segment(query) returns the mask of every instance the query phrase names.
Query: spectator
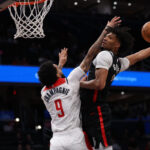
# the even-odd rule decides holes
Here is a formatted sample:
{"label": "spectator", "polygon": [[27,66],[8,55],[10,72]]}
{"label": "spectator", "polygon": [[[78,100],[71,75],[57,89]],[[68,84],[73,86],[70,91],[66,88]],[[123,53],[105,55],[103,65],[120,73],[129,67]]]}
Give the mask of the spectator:
{"label": "spectator", "polygon": [[26,150],[34,150],[32,149],[30,144],[26,144],[25,149]]}
{"label": "spectator", "polygon": [[26,136],[25,143],[31,145],[35,144],[34,143],[30,134],[27,134]]}
{"label": "spectator", "polygon": [[22,144],[18,144],[17,149],[18,150],[23,150]]}
{"label": "spectator", "polygon": [[150,140],[149,140],[146,145],[145,150],[150,150]]}
{"label": "spectator", "polygon": [[16,136],[17,144],[23,144],[23,140],[22,136],[20,132],[17,132]]}

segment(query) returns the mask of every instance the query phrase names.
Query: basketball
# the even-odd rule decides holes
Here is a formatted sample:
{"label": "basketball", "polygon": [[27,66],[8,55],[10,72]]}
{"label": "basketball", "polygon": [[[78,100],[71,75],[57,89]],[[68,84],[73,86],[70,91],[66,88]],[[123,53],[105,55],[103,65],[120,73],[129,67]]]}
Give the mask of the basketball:
{"label": "basketball", "polygon": [[150,43],[150,21],[146,23],[143,25],[143,26],[141,31],[143,39],[149,43]]}

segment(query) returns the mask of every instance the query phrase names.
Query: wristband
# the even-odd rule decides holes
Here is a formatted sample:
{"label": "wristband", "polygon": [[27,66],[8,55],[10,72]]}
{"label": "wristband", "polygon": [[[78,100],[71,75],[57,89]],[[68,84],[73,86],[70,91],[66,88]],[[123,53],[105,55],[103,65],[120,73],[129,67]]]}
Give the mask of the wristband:
{"label": "wristband", "polygon": [[105,29],[105,31],[110,32],[113,28],[109,26],[106,26]]}

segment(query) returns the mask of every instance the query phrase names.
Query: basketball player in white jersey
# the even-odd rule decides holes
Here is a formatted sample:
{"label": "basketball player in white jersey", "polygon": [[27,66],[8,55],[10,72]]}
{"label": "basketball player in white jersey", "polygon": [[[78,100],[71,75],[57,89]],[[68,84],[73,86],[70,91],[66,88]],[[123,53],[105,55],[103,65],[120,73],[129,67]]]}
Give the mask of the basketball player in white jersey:
{"label": "basketball player in white jersey", "polygon": [[[99,46],[102,42],[102,40],[106,34],[108,30],[104,29],[100,36],[94,44],[92,45],[87,54],[81,63],[80,66],[74,69],[67,78],[63,78],[63,76],[60,68],[56,65],[49,61],[41,65],[39,71],[38,70],[39,79],[44,86],[41,92],[41,96],[44,103],[51,117],[51,124],[53,135],[52,139],[50,141],[50,150],[87,150],[87,148],[85,142],[84,135],[82,131],[79,114],[80,114],[80,106],[81,104],[79,94],[80,80],[85,74],[89,69],[92,60],[96,55],[99,51]],[[113,24],[116,26],[121,22],[117,18],[113,20]]]}

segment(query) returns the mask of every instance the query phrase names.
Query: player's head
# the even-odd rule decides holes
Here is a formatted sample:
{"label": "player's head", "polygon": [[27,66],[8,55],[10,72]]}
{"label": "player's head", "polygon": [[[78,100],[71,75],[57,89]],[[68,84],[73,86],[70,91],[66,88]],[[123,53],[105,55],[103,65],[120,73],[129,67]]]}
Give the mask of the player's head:
{"label": "player's head", "polygon": [[134,39],[130,33],[128,31],[129,29],[124,27],[120,28],[122,27],[118,27],[110,29],[108,33],[105,37],[102,44],[102,47],[105,49],[112,51],[117,54],[123,53],[127,51],[132,49],[134,41]]}
{"label": "player's head", "polygon": [[62,77],[62,73],[61,69],[59,69],[57,65],[52,63],[52,61],[48,61],[44,63],[40,66],[40,68],[38,72],[39,79],[42,84],[48,86],[50,86],[56,82],[59,77]]}

